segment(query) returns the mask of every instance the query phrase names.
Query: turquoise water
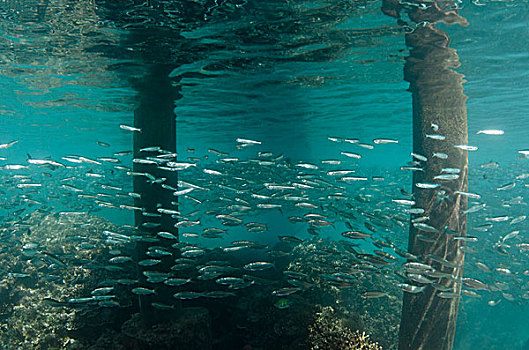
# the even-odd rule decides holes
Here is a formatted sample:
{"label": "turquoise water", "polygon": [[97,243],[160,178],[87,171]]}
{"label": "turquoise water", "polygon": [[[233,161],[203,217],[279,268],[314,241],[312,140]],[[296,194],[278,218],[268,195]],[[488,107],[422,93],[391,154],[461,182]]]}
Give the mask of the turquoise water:
{"label": "turquoise water", "polygon": [[[347,199],[343,203],[326,197],[338,191],[330,185],[321,192],[288,189],[310,201],[332,226],[315,227],[324,242],[341,240],[348,220],[328,208],[350,203],[348,210],[405,218],[407,225],[377,226],[372,238],[390,237],[395,246],[407,250],[409,215],[392,201],[414,190],[411,172],[399,169],[413,158],[412,100],[402,71],[409,52],[404,36],[416,26],[403,15],[407,26],[380,12],[381,1],[321,1],[147,1],[8,2],[1,4],[0,91],[0,145],[2,193],[6,206],[0,209],[3,230],[12,233],[16,244],[5,238],[9,255],[31,240],[16,227],[39,208],[52,215],[73,211],[104,217],[123,233],[135,225],[134,210],[120,209],[119,205],[142,206],[127,193],[137,192],[131,175],[111,161],[77,164],[62,157],[114,157],[132,172],[134,157],[143,156],[136,146],[135,155],[113,155],[118,152],[134,149],[134,139],[140,133],[120,129],[120,125],[132,126],[150,91],[164,93],[158,82],[149,84],[153,67],[163,67],[162,79],[168,76],[166,88],[178,97],[168,100],[174,107],[177,161],[198,163],[193,167],[178,172],[178,179],[207,188],[189,193],[201,202],[179,197],[180,221],[201,219],[199,225],[172,231],[181,235],[180,241],[209,249],[230,246],[231,241],[250,240],[267,247],[264,251],[252,250],[238,261],[273,261],[269,254],[281,235],[297,236],[308,246],[315,237],[306,227],[287,218],[309,213],[282,200],[280,209],[258,210],[246,191],[270,195],[264,183],[297,181],[299,175],[312,174],[332,182]],[[484,202],[484,209],[468,215],[468,234],[480,239],[468,244],[477,251],[466,255],[463,276],[478,279],[496,288],[478,292],[480,299],[461,295],[454,349],[525,349],[529,328],[526,318],[528,294],[527,253],[516,245],[527,242],[525,221],[512,224],[512,219],[527,215],[526,192],[528,161],[518,151],[528,149],[527,94],[528,9],[526,2],[462,1],[459,13],[469,22],[468,26],[437,24],[437,28],[446,32],[461,64],[456,71],[464,75],[464,93],[468,98],[468,144],[479,148],[469,153],[468,191],[482,195],[480,200],[469,199],[469,207]],[[403,293],[391,281],[384,291],[395,299],[366,299],[355,292],[380,289],[381,285],[363,285],[349,294],[335,294],[336,300],[317,301],[325,307],[343,299],[377,318],[376,305],[397,307]],[[222,226],[214,215],[231,213],[247,222],[266,223],[267,231],[256,235],[243,226]],[[368,180],[343,183],[325,175],[325,171],[349,169]],[[19,254],[16,268],[6,263],[2,273],[30,271],[35,261]],[[201,234],[205,228],[215,226],[229,231],[221,239],[187,236],[183,232]],[[370,335],[386,348],[397,348],[396,332],[386,339],[379,333]],[[160,127],[163,113],[154,105],[148,119],[153,129]],[[273,162],[271,171],[258,169],[250,160],[280,157]],[[508,221],[496,222],[486,233],[474,229],[499,215],[509,216]],[[122,314],[137,312],[140,305],[129,289],[120,292],[134,304]],[[377,248],[370,239],[358,241],[358,249],[372,255]],[[238,188],[247,202],[235,201],[228,190],[219,188],[218,184]],[[53,160],[69,167],[36,166],[27,159]],[[267,348],[249,339],[233,345],[233,349]],[[378,274],[394,276],[405,260],[398,257],[396,263]],[[46,294],[54,299],[79,298],[91,292],[55,295]],[[256,276],[280,281],[282,263],[274,260],[278,274]],[[184,305],[217,308],[208,302],[182,300]],[[508,240],[508,255],[499,254],[494,244]],[[250,214],[229,209],[234,204],[251,206]],[[307,304],[312,304],[311,289],[304,287],[301,294]],[[175,303],[160,287],[158,302]],[[252,295],[251,288],[230,300],[232,304]],[[319,166],[318,172],[295,166],[301,162]],[[203,168],[221,171],[221,177],[203,175]],[[353,228],[366,232],[365,218],[360,218]],[[477,134],[486,129],[503,130],[503,135]],[[336,167],[320,163],[330,158],[343,161]],[[365,320],[364,329],[369,332],[381,326]],[[102,238],[100,251],[109,251],[114,247]],[[358,139],[357,143],[332,142],[331,138]],[[486,264],[493,271],[485,272],[475,266],[476,261]],[[316,271],[324,265],[311,260],[305,263]],[[373,139],[392,139],[399,143],[375,144]],[[239,138],[259,141],[258,146],[235,141]],[[120,191],[100,189],[102,183],[118,187]],[[234,164],[218,161],[224,157],[239,158]],[[349,158],[339,152],[356,152],[361,158]],[[509,268],[511,275],[499,274],[494,268]],[[515,188],[498,191],[498,187],[515,182]],[[39,184],[37,189],[16,186],[25,183]],[[18,171],[5,166],[14,164],[28,166]],[[49,249],[43,236],[39,254]],[[8,280],[11,291],[19,287],[18,281]],[[504,237],[515,229],[520,232],[511,239]],[[271,152],[273,156],[258,157],[258,152]],[[265,203],[278,203],[279,194]],[[195,281],[197,275],[178,275]],[[373,149],[358,146],[358,142],[372,145]],[[391,326],[401,319],[397,312]],[[495,167],[481,166],[495,161]],[[239,308],[241,320],[247,315]],[[35,288],[46,289],[39,281]]]}

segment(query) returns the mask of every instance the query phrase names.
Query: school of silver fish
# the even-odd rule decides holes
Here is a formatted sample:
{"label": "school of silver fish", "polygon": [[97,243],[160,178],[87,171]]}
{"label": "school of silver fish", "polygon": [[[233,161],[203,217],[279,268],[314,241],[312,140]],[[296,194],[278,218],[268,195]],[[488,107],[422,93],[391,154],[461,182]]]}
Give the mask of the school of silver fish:
{"label": "school of silver fish", "polygon": [[[456,279],[458,269],[464,269],[461,295],[470,298],[483,298],[491,307],[502,301],[525,303],[529,298],[529,270],[527,266],[529,243],[525,230],[527,214],[524,198],[529,173],[523,171],[529,150],[518,150],[519,161],[505,170],[511,178],[496,176],[500,163],[492,162],[470,167],[469,187],[481,189],[480,193],[457,191],[454,195],[469,197],[469,206],[460,214],[468,216],[468,236],[445,231],[452,239],[460,241],[466,256],[465,266],[459,266],[437,255],[415,256],[407,252],[406,242],[410,224],[424,233],[439,233],[440,229],[429,225],[429,213],[417,206],[411,193],[411,173],[419,171],[430,158],[447,159],[446,153],[420,154],[411,152],[411,161],[392,171],[382,170],[377,175],[363,170],[358,164],[374,147],[390,147],[400,141],[389,138],[374,138],[370,144],[357,139],[332,136],[327,141],[339,146],[335,158],[309,162],[294,162],[284,155],[266,151],[262,142],[245,137],[234,139],[238,154],[209,148],[207,155],[197,156],[193,148],[175,153],[154,145],[139,150],[140,157],[132,158],[133,151],[118,151],[99,157],[67,153],[56,159],[35,159],[28,154],[27,161],[17,163],[0,154],[0,193],[6,201],[1,209],[3,236],[27,229],[23,219],[37,209],[51,212],[61,217],[71,217],[103,211],[141,213],[147,220],[139,227],[121,225],[118,232],[104,231],[101,245],[112,247],[113,256],[103,268],[116,275],[111,284],[96,288],[84,297],[58,296],[47,301],[53,306],[84,305],[120,307],[115,290],[118,286],[138,296],[172,294],[172,299],[153,299],[152,307],[164,310],[173,308],[174,300],[236,297],[239,290],[256,286],[268,286],[271,295],[281,297],[306,291],[319,279],[343,289],[355,283],[355,272],[376,273],[392,271],[402,279],[397,288],[406,293],[421,293],[429,285],[435,287],[438,298],[458,298],[462,296],[438,283],[442,279]],[[320,250],[317,254],[338,254],[351,261],[351,272],[335,271],[331,265],[324,275],[309,275],[290,270],[276,271],[276,261],[289,255],[289,246],[311,243],[316,236],[338,241],[340,249],[333,251]],[[163,189],[169,198],[174,198],[170,207],[160,205],[154,213],[134,205],[134,200],[142,197],[132,189],[132,177],[142,177],[152,185]],[[40,260],[58,270],[71,263],[67,258],[46,252],[45,242],[21,241],[19,258],[24,261]],[[444,168],[431,182],[413,184],[423,191],[440,191],[441,183],[458,179],[462,169]],[[167,178],[133,170],[133,163],[164,172],[178,174],[178,187],[165,184]],[[178,220],[174,229],[147,234],[142,229],[156,230],[163,215]],[[148,242],[147,258],[137,261],[126,247]],[[0,152],[7,149],[28,152],[21,139],[0,144]],[[432,124],[432,132],[424,136],[438,142],[447,142],[436,124]],[[121,272],[140,267],[144,276],[138,279],[121,278]],[[360,296],[369,299],[387,296],[389,292],[382,290],[367,290]],[[476,132],[486,136],[503,136],[504,131],[488,129]],[[231,256],[246,253],[246,260],[238,266],[231,263]],[[79,237],[79,249],[96,249],[93,243]],[[13,278],[28,278],[24,270],[3,272]],[[121,124],[122,132],[141,133],[141,129]],[[477,151],[478,147],[470,145],[453,145],[463,151]],[[97,145],[110,150],[111,144],[97,140]],[[417,238],[429,242],[428,234],[419,234]],[[208,256],[213,250],[220,251],[212,261]],[[434,262],[444,267],[442,273],[432,266]],[[266,278],[281,273],[281,278]],[[252,149],[254,156],[246,156]]]}

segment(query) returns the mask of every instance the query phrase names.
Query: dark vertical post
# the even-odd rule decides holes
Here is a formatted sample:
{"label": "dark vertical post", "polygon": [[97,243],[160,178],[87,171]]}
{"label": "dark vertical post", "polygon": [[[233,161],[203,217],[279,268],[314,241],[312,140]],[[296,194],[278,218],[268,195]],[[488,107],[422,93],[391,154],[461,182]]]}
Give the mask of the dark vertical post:
{"label": "dark vertical post", "polygon": [[[143,159],[160,155],[159,151],[139,151],[143,148],[159,147],[163,150],[176,153],[176,121],[174,113],[174,104],[179,95],[177,89],[173,86],[169,75],[174,66],[162,64],[151,64],[144,77],[135,83],[135,87],[138,92],[139,104],[134,114],[134,127],[141,129],[141,132],[134,132],[134,159]],[[146,237],[156,237],[156,233],[160,231],[170,232],[177,236],[176,219],[166,214],[160,215],[157,208],[174,209],[175,205],[171,203],[177,201],[171,191],[163,188],[157,180],[165,178],[162,183],[177,188],[177,176],[175,172],[161,170],[153,164],[134,163],[134,173],[148,173],[148,176],[134,176],[133,185],[134,191],[142,197],[135,199],[135,205],[144,209],[140,211],[135,211],[135,225],[143,232]],[[140,303],[141,311],[144,321],[155,322],[154,312],[149,302],[153,296],[141,297]],[[153,244],[148,242],[138,242],[136,250],[138,261],[147,258],[146,254],[149,246]],[[144,270],[139,267],[140,280],[146,279],[142,274]],[[175,241],[166,241],[165,245],[169,245]],[[164,245],[162,240],[155,245]],[[160,270],[165,267],[161,265]]]}
{"label": "dark vertical post", "polygon": [[[176,153],[176,121],[174,113],[175,102],[178,97],[178,91],[172,85],[169,77],[172,67],[167,65],[152,64],[147,73],[135,86],[138,92],[139,104],[134,113],[134,126],[142,131],[134,133],[134,159],[159,156],[159,151],[139,151],[149,147],[159,147],[163,150]],[[169,209],[175,206],[170,203],[176,201],[176,197],[172,196],[170,191],[161,187],[159,183],[154,183],[147,176],[134,176],[134,190],[142,196],[135,203],[145,209],[146,213],[158,214],[157,209],[161,207]],[[143,230],[152,232],[165,231],[176,233],[174,225],[177,221],[169,215],[163,215],[159,218],[144,216],[142,212],[135,211],[135,225],[141,228],[143,223],[148,222],[160,223],[161,226],[153,229],[143,228]],[[166,178],[162,183],[177,188],[177,172],[162,171],[155,165],[134,163],[134,171],[148,173],[158,179]]]}
{"label": "dark vertical post", "polygon": [[[413,172],[413,192],[416,206],[425,210],[424,216],[430,217],[425,223],[435,229],[420,230],[420,225],[410,224],[409,245],[408,250],[422,262],[451,275],[439,279],[438,286],[427,285],[425,291],[415,294],[405,292],[400,327],[399,350],[452,350],[455,332],[464,259],[463,242],[452,237],[466,235],[466,216],[462,213],[467,207],[467,198],[454,192],[468,190],[468,158],[467,151],[453,146],[466,145],[468,140],[466,98],[463,92],[463,76],[453,70],[460,64],[455,50],[448,47],[450,41],[448,35],[434,26],[436,22],[467,24],[455,11],[444,8],[448,1],[424,3],[430,7],[425,9],[419,5],[410,9],[409,17],[418,24],[414,31],[406,35],[406,43],[411,49],[404,68],[404,79],[409,82],[413,103],[413,151],[428,158],[422,165],[423,171]],[[450,180],[433,179],[441,173],[442,168],[460,168],[459,178]],[[385,13],[398,17],[399,4],[392,1],[385,1]],[[439,184],[438,188],[428,189],[417,187],[419,183]],[[435,239],[435,243],[425,242],[420,235]],[[435,157],[433,153],[443,153],[449,157]],[[439,288],[447,289],[446,298],[441,294]],[[444,135],[445,139],[437,138],[431,134]],[[444,259],[448,263],[440,263],[439,258]]]}
{"label": "dark vertical post", "polygon": [[[467,206],[466,197],[453,193],[457,191],[468,191],[468,152],[454,147],[454,145],[467,145],[467,114],[462,85],[463,77],[450,68],[459,61],[454,49],[448,48],[448,36],[429,25],[418,28],[406,38],[408,44],[412,49],[405,65],[405,79],[410,82],[413,101],[413,152],[429,157],[422,170],[414,173],[413,181],[415,185],[413,190],[416,206],[425,209],[425,215],[430,217],[428,224],[440,232],[427,235],[437,240],[433,244],[418,239],[417,234],[426,234],[413,225],[410,225],[409,252],[415,255],[438,270],[452,274],[455,278],[442,278],[439,282],[451,292],[460,293],[464,252],[460,250],[461,241],[453,239],[453,232],[461,236],[466,235],[466,216],[461,213]],[[423,293],[413,294],[405,293],[400,330],[399,349],[430,349],[447,350],[452,349],[459,302],[459,297],[441,298],[435,288],[428,286]],[[459,179],[444,181],[434,180],[435,176],[440,175],[442,168],[460,168]],[[439,133],[447,138],[441,141],[424,136],[437,133],[432,130],[432,124],[439,126]],[[429,258],[430,254],[453,263],[459,267],[443,266]],[[417,183],[441,183],[437,189],[427,189],[416,187]],[[448,155],[447,160],[432,156],[437,152]]]}

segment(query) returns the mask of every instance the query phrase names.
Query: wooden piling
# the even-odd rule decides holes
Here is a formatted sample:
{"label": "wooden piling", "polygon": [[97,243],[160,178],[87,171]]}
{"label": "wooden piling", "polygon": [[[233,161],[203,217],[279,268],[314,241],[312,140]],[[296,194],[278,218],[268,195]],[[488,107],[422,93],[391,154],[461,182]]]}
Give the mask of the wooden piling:
{"label": "wooden piling", "polygon": [[[413,108],[413,152],[425,156],[428,160],[420,164],[423,170],[413,172],[413,193],[417,208],[423,208],[425,213],[411,216],[408,251],[418,257],[419,261],[430,265],[438,271],[448,273],[450,277],[439,278],[437,285],[427,285],[424,291],[416,294],[404,293],[399,340],[399,350],[452,350],[458,310],[464,259],[464,242],[453,237],[466,235],[467,217],[463,212],[467,207],[467,197],[454,193],[468,190],[468,152],[454,145],[467,145],[468,140],[466,98],[463,92],[463,75],[453,70],[459,66],[459,59],[455,50],[449,47],[449,38],[446,33],[436,28],[436,22],[467,24],[453,9],[447,9],[445,0],[426,4],[431,7],[421,10],[419,6],[408,11],[409,17],[417,23],[413,31],[406,35],[406,44],[411,49],[404,68],[404,79],[410,83],[409,90],[412,94]],[[384,2],[383,12],[398,18],[402,9],[399,2],[389,0]],[[434,177],[442,174],[442,168],[460,169],[459,178],[450,180],[442,180]],[[420,216],[430,217],[425,223],[436,230],[420,230],[421,226],[412,221]],[[438,188],[430,189],[417,187],[422,183],[439,184]],[[449,261],[442,264],[439,258]],[[428,239],[435,239],[434,244]]]}

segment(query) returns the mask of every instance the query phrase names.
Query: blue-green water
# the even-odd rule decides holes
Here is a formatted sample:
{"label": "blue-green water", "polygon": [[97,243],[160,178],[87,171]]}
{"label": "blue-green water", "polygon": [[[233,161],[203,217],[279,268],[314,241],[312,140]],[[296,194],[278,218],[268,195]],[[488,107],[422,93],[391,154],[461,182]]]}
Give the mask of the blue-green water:
{"label": "blue-green water", "polygon": [[[72,211],[103,217],[113,223],[119,232],[130,236],[135,212],[119,205],[139,205],[128,193],[136,191],[131,175],[111,161],[71,162],[62,157],[113,157],[131,171],[133,155],[113,155],[134,148],[134,132],[120,129],[120,125],[132,126],[148,90],[161,88],[147,84],[152,67],[163,67],[172,85],[176,134],[177,161],[197,164],[178,173],[178,179],[203,187],[178,198],[179,221],[198,220],[199,224],[174,231],[182,242],[209,249],[231,246],[232,241],[249,240],[268,248],[251,250],[239,259],[240,264],[264,260],[278,264],[274,273],[255,276],[272,279],[272,288],[252,286],[229,299],[243,320],[251,318],[240,300],[288,286],[281,276],[281,263],[270,254],[283,234],[305,240],[299,246],[308,247],[318,239],[306,229],[311,228],[326,242],[340,241],[349,221],[356,230],[367,231],[361,212],[395,218],[390,229],[378,226],[370,239],[354,240],[366,254],[375,254],[372,240],[388,237],[396,247],[407,250],[409,213],[392,201],[413,190],[411,172],[399,169],[412,159],[412,105],[408,82],[403,81],[403,68],[409,51],[404,38],[415,24],[403,25],[380,11],[381,1],[188,1],[117,2],[93,1],[6,2],[1,4],[0,91],[0,141],[1,193],[5,204],[0,210],[5,245],[2,270],[9,295],[18,290],[41,290],[43,296],[61,301],[91,295],[89,290],[48,287],[42,277],[51,271],[39,259],[45,251],[59,251],[46,242],[46,234],[33,238],[21,226],[38,210],[58,217]],[[468,214],[468,235],[478,237],[478,241],[466,244],[476,250],[466,254],[463,276],[477,278],[489,286],[477,298],[461,295],[454,349],[522,349],[529,337],[529,325],[526,321],[529,282],[526,249],[527,221],[511,222],[528,214],[526,201],[528,160],[517,151],[528,149],[527,94],[528,9],[526,2],[463,1],[459,13],[468,20],[469,26],[437,24],[450,38],[450,47],[456,50],[461,65],[455,70],[465,76],[464,92],[468,99],[468,144],[479,148],[469,153],[469,192],[481,194],[481,199],[469,199],[469,207],[485,203],[484,209]],[[348,292],[324,293],[320,276],[339,270],[336,265],[310,260],[304,263],[315,271],[311,281],[319,287],[301,287],[299,304],[356,305],[358,314],[369,311],[371,319],[383,318],[381,309],[397,310],[403,293],[396,285],[404,280],[395,274],[405,261],[387,247],[382,250],[398,258],[390,267],[378,267],[378,276],[388,276],[388,285],[369,285],[367,279]],[[315,212],[325,216],[319,225],[295,222],[287,217],[310,213],[283,198],[290,193],[316,205]],[[305,173],[329,182],[320,184],[321,192],[297,187],[274,192],[265,183],[289,184],[301,180]],[[363,329],[388,349],[397,347],[397,332],[372,334],[380,326],[365,319]],[[218,214],[232,215],[244,221],[267,224],[264,232],[248,232],[248,225],[222,226]],[[326,174],[329,170],[355,169],[353,176],[367,177],[367,181],[342,182]],[[27,335],[14,340],[6,330],[4,348],[32,348]],[[117,248],[103,238],[96,242],[91,258]],[[246,339],[231,348],[264,349],[265,340]],[[382,288],[389,294],[381,299],[362,298],[358,293]],[[138,300],[127,287],[118,290],[135,305],[122,312],[138,312]],[[219,239],[200,236],[209,226],[228,230]],[[205,306],[215,311],[216,306],[203,298],[181,301],[186,306]],[[23,245],[38,239],[37,257],[24,255]],[[194,280],[188,290],[206,289],[195,273],[177,275]],[[497,216],[509,216],[486,231],[474,229]],[[29,272],[37,282],[28,284],[7,274]],[[158,291],[159,302],[176,303],[175,298],[164,299],[163,287],[137,282]],[[80,268],[88,263],[65,253],[61,259]],[[34,165],[27,159],[51,160],[67,166]],[[358,222],[331,210],[335,207],[355,213]],[[3,324],[22,315],[2,310]],[[10,310],[21,300],[4,298],[3,309]],[[120,249],[137,260],[133,242]],[[281,210],[258,208],[257,203],[281,204]],[[261,143],[245,147],[237,138],[257,140]],[[477,134],[486,129],[504,130],[502,135]],[[395,330],[401,317],[397,311],[389,322]],[[375,144],[373,139],[388,138],[399,143]],[[159,127],[157,111],[152,111],[152,128]],[[255,160],[273,161],[260,171]],[[319,166],[317,170],[297,167],[301,162]],[[357,152],[361,159],[349,158],[339,152]],[[330,158],[342,161],[340,165],[321,164]],[[249,193],[271,196],[264,203]],[[476,261],[488,265],[490,273],[477,268]],[[221,176],[204,174],[203,169],[218,170]],[[327,197],[338,192],[346,198],[342,201]],[[499,253],[495,243],[501,242],[508,254]],[[15,164],[26,166],[18,171],[5,166]],[[235,163],[218,161],[227,157],[237,157]],[[233,205],[249,206],[249,211],[233,209]],[[322,301],[312,296],[320,292],[326,296]],[[43,309],[51,314],[64,309],[48,308]],[[182,252],[175,247],[171,262]],[[345,262],[352,254],[340,250]],[[508,269],[512,273],[504,275],[495,268]],[[358,146],[358,142],[372,145],[373,149]],[[520,232],[512,238],[504,237],[515,230]],[[258,156],[258,152],[272,152],[272,156]],[[514,182],[515,188],[497,190]],[[101,184],[119,187],[101,190]],[[273,297],[266,305],[275,310]],[[23,187],[26,182],[41,187]],[[219,183],[241,191],[222,188]],[[354,144],[342,139],[359,139]],[[278,340],[276,349],[286,345]]]}

